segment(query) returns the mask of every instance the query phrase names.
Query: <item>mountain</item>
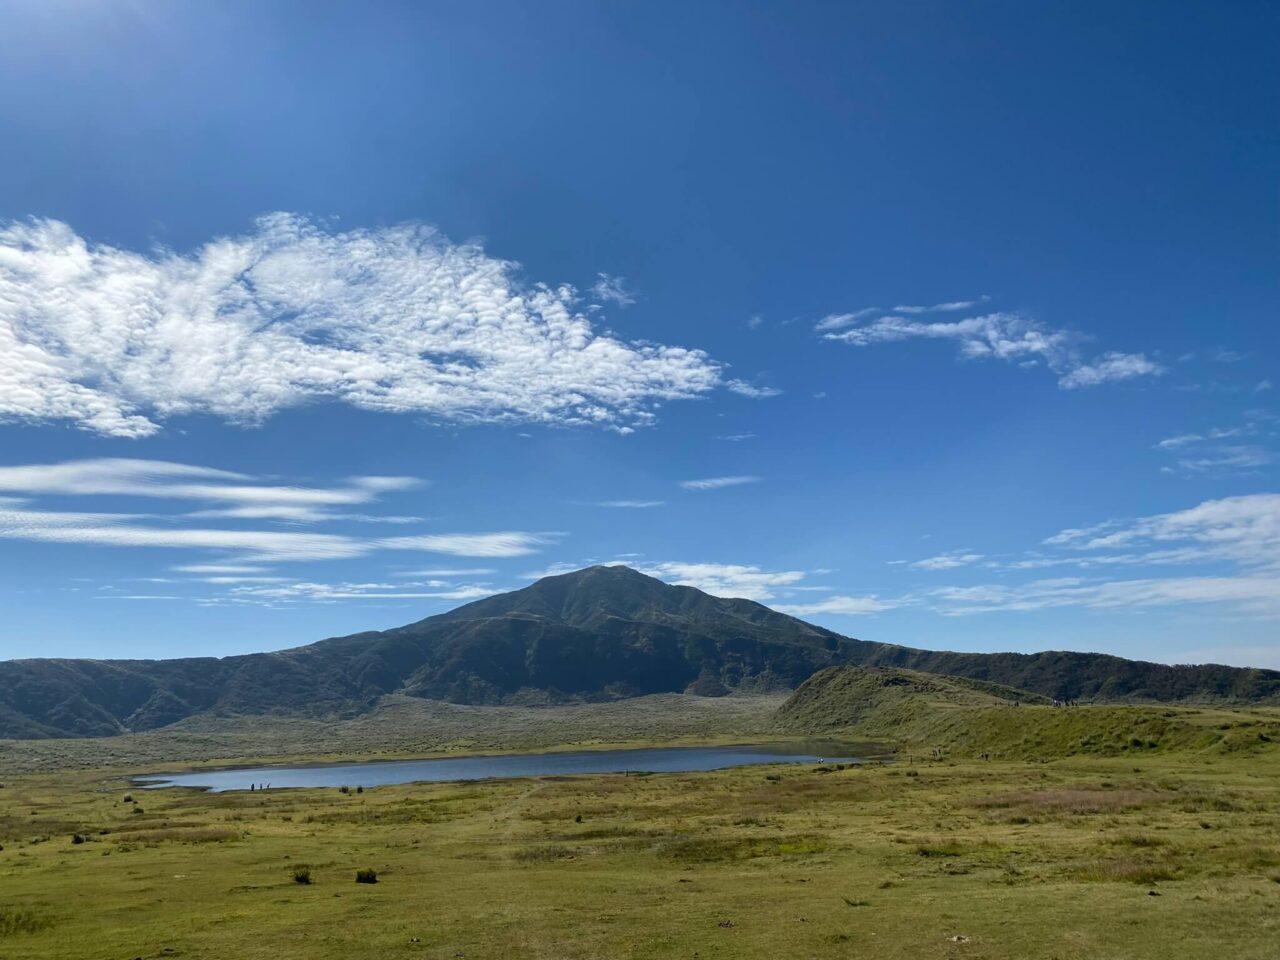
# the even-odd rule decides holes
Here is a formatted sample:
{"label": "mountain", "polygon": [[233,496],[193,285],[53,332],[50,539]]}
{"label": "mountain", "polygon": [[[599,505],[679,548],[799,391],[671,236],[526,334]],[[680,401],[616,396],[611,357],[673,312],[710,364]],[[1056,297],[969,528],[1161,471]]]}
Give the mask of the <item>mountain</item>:
{"label": "mountain", "polygon": [[717,598],[690,587],[672,586],[622,566],[599,566],[541,580],[523,589],[487,598],[400,628],[330,639],[285,651],[221,658],[193,658],[155,661],[47,659],[0,661],[0,738],[99,736],[161,727],[193,715],[356,715],[391,693],[477,704],[605,699],[674,691],[706,695],[795,688],[816,671],[839,663],[890,666],[1004,684],[1058,699],[1280,701],[1280,672],[1215,666],[1171,667],[1094,654],[968,654],[933,652],[851,639],[747,600]]}

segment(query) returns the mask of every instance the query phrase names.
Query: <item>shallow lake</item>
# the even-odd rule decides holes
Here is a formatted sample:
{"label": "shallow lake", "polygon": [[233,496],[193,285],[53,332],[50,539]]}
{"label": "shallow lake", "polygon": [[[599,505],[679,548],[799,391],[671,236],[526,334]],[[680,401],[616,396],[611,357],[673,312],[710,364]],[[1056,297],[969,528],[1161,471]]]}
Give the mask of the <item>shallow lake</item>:
{"label": "shallow lake", "polygon": [[492,755],[358,763],[241,768],[152,775],[135,781],[146,788],[189,787],[218,792],[259,788],[370,787],[393,784],[606,773],[658,773],[704,771],[753,764],[840,762],[861,763],[850,744],[808,742],[784,744],[674,747]]}

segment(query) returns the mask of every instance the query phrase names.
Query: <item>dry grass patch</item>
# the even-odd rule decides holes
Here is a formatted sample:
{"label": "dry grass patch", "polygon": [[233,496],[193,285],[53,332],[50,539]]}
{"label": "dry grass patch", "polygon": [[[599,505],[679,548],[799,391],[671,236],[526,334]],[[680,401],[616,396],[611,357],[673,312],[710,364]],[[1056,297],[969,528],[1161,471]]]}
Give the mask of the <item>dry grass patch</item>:
{"label": "dry grass patch", "polygon": [[238,830],[210,827],[197,829],[183,829],[171,828],[116,834],[116,842],[149,844],[169,841],[188,843],[220,843],[242,839],[242,835]]}
{"label": "dry grass patch", "polygon": [[660,844],[657,851],[662,858],[685,862],[707,863],[732,862],[767,857],[798,857],[828,852],[831,843],[819,835],[797,834],[777,838],[763,838],[746,836],[678,838]]}
{"label": "dry grass patch", "polygon": [[0,937],[6,937],[22,934],[36,933],[51,927],[53,922],[50,917],[32,910],[7,908],[0,907]]}
{"label": "dry grass patch", "polygon": [[1030,817],[1046,817],[1068,815],[1116,814],[1143,808],[1169,800],[1173,795],[1168,793],[1130,789],[1110,789],[1090,787],[1069,787],[1054,789],[1001,793],[977,800],[973,805],[980,809],[1006,812],[1006,817],[1018,814]]}
{"label": "dry grass patch", "polygon": [[1176,880],[1180,877],[1177,865],[1168,861],[1160,861],[1134,857],[1113,857],[1094,860],[1078,866],[1072,870],[1072,874],[1079,880],[1095,882],[1127,882],[1144,885],[1149,885],[1162,881]]}

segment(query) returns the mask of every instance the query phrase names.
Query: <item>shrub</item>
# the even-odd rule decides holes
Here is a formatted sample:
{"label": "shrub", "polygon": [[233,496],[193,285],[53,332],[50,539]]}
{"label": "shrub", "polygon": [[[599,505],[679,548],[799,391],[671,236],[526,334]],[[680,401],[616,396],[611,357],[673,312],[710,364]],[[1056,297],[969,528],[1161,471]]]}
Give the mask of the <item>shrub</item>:
{"label": "shrub", "polygon": [[0,937],[10,936],[22,933],[34,933],[47,928],[52,925],[52,921],[47,917],[29,910],[22,910],[6,908],[0,908]]}
{"label": "shrub", "polygon": [[310,885],[312,882],[312,876],[310,868],[304,865],[299,865],[293,868],[292,877],[294,882],[303,885]]}
{"label": "shrub", "polygon": [[86,842],[86,837],[78,833],[73,834],[71,839],[73,844],[82,844]]}
{"label": "shrub", "polygon": [[946,841],[935,844],[923,844],[916,847],[916,855],[923,857],[960,857],[964,851],[962,847],[954,841]]}
{"label": "shrub", "polygon": [[378,876],[376,871],[372,869],[361,869],[356,871],[356,882],[364,884],[374,884],[378,882]]}

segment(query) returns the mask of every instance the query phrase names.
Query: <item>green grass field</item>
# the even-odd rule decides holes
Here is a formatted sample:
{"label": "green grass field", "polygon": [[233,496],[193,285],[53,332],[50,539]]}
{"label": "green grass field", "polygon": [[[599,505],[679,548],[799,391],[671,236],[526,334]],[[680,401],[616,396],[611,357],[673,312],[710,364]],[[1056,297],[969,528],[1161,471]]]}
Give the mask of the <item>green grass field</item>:
{"label": "green grass field", "polygon": [[[1274,711],[1177,711],[1205,734],[1175,745],[1115,743],[1115,755],[1047,749],[1041,758],[972,760],[966,747],[933,760],[922,742],[902,747],[897,762],[850,767],[751,767],[704,774],[612,776],[377,788],[360,793],[328,790],[214,794],[133,789],[121,768],[8,776],[0,797],[0,958],[346,958],[413,956],[436,958],[811,958],[1274,958],[1280,941],[1280,750],[1265,732],[1278,718]],[[1000,713],[1032,740],[1062,726],[1069,711],[1030,706]],[[361,869],[376,870],[377,884],[355,883]],[[1110,730],[1124,709],[1099,712]]]}

